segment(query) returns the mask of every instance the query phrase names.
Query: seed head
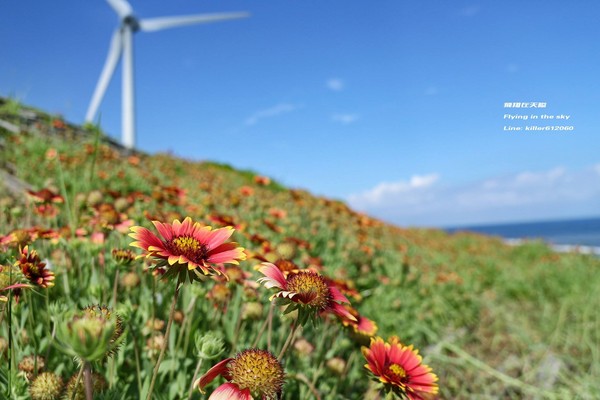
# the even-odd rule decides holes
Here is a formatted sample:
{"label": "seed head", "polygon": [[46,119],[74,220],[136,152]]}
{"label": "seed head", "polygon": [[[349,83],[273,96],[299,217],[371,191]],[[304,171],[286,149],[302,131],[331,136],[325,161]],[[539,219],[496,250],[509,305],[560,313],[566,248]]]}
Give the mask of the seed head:
{"label": "seed head", "polygon": [[62,378],[51,372],[44,372],[36,377],[31,384],[29,390],[32,400],[59,400],[63,387],[63,383]]}
{"label": "seed head", "polygon": [[39,356],[25,356],[18,365],[18,369],[25,374],[28,380],[31,380],[35,375],[39,373],[44,369],[45,365],[45,361],[43,357]]}
{"label": "seed head", "polygon": [[281,393],[284,381],[284,373],[283,368],[275,356],[268,351],[256,349],[251,349],[240,352],[228,365],[230,376],[232,377],[231,382],[235,383],[241,390],[249,389],[252,394],[258,398],[276,399],[278,394]]}

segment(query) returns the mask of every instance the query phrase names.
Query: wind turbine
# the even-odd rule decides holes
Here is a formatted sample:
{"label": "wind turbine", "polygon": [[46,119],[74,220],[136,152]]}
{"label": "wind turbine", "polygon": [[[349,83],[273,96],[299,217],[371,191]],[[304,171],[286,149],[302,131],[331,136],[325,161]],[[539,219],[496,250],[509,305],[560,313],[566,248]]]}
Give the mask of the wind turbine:
{"label": "wind turbine", "polygon": [[133,47],[133,34],[140,30],[149,32],[188,25],[217,22],[226,20],[244,18],[250,15],[244,12],[208,14],[142,19],[138,19],[134,14],[131,5],[125,0],[106,0],[120,18],[120,25],[113,34],[108,55],[96,87],[85,118],[86,122],[93,122],[94,118],[120,58],[123,57],[122,74],[122,141],[125,148],[132,149],[135,145],[135,117],[134,94]]}

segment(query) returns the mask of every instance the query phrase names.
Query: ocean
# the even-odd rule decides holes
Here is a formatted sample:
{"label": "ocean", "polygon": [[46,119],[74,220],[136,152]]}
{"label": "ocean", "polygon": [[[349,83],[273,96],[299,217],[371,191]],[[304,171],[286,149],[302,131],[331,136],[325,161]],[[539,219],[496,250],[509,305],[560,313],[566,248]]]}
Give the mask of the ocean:
{"label": "ocean", "polygon": [[566,251],[577,246],[582,247],[586,250],[600,255],[600,217],[594,217],[592,218],[535,222],[469,226],[448,228],[444,230],[449,232],[464,231],[469,231],[502,237],[510,243],[517,243],[521,240],[530,239],[541,239],[552,245],[558,250]]}

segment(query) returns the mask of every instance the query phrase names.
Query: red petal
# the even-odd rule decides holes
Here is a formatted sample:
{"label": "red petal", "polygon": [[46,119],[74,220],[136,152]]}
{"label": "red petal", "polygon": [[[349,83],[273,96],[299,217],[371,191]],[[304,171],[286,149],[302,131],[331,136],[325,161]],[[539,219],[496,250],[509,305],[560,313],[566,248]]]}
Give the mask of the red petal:
{"label": "red petal", "polygon": [[358,321],[357,327],[356,327],[359,332],[372,336],[373,335],[377,332],[377,326],[374,321],[371,320],[365,317],[359,316]]}
{"label": "red petal", "polygon": [[287,288],[285,277],[278,267],[273,264],[269,263],[262,263],[258,269],[267,279],[263,278],[262,281],[268,283],[265,285],[267,288],[276,287],[283,289]]}
{"label": "red petal", "polygon": [[225,383],[217,388],[211,395],[208,400],[253,400],[249,390],[247,389],[242,390],[236,385],[232,383]]}
{"label": "red petal", "polygon": [[201,377],[193,385],[197,386],[202,392],[204,387],[214,380],[218,375],[222,375],[228,372],[227,365],[234,358],[228,358],[223,360],[216,364],[211,368]]}
{"label": "red petal", "polygon": [[[183,232],[182,226],[183,228],[182,222],[178,221],[180,220],[175,219],[172,224],[173,236],[174,234],[175,237],[182,236],[182,230]],[[185,217],[187,218],[183,221],[185,222],[190,217]]]}
{"label": "red petal", "polygon": [[211,251],[209,251],[207,261],[213,263],[230,263],[237,264],[239,260],[244,260],[246,256],[242,247],[238,247],[237,243],[231,242],[220,245]]}
{"label": "red petal", "polygon": [[351,321],[357,322],[356,318],[343,306],[341,304],[333,302],[330,308],[332,312],[339,316],[339,317],[347,319]]}
{"label": "red petal", "polygon": [[368,357],[367,360],[373,366],[374,366],[377,371],[372,371],[379,375],[383,373],[387,360],[387,352],[384,340],[378,337],[377,339],[372,339],[370,349],[371,350],[370,359]]}
{"label": "red petal", "polygon": [[141,248],[146,250],[151,246],[159,247],[160,248],[164,248],[164,244],[157,236],[147,229],[139,226],[135,226],[130,228],[134,232],[128,235],[137,240],[137,241],[130,244],[132,246]]}
{"label": "red petal", "polygon": [[163,238],[168,241],[172,239],[174,235],[172,227],[168,224],[165,224],[158,221],[153,221],[153,223],[155,227]]}
{"label": "red petal", "polygon": [[[333,300],[337,302],[347,303],[349,304],[350,303],[348,299],[335,287],[333,286],[329,286],[329,290]],[[352,320],[356,320],[355,318],[351,318]]]}
{"label": "red petal", "polygon": [[200,224],[196,224],[192,232],[192,235],[198,242],[206,245],[210,236],[212,232],[212,227],[208,226],[200,226]]}
{"label": "red petal", "polygon": [[194,229],[194,225],[191,218],[190,217],[186,217],[182,223],[178,236],[190,236]]}
{"label": "red petal", "polygon": [[216,230],[212,232],[207,241],[207,246],[209,250],[217,247],[224,243],[234,232],[234,229],[230,227],[221,228]]}

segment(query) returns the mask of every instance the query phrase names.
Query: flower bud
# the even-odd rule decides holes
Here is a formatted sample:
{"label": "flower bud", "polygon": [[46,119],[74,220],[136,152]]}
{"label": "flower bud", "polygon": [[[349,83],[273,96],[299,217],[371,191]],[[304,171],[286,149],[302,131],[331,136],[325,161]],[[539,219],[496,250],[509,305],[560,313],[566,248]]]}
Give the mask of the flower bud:
{"label": "flower bud", "polygon": [[330,371],[334,374],[340,376],[343,374],[346,366],[346,364],[345,360],[339,357],[334,357],[328,360],[327,359],[326,365],[329,370]]}
{"label": "flower bud", "polygon": [[311,354],[314,350],[314,345],[313,345],[305,339],[304,338],[300,338],[294,342],[294,349],[302,356],[307,356]]}
{"label": "flower bud", "polygon": [[97,190],[94,190],[89,193],[87,198],[87,202],[89,206],[94,207],[99,205],[103,202],[104,196],[101,191]]}
{"label": "flower bud", "polygon": [[241,310],[243,320],[257,320],[261,318],[263,313],[263,307],[261,303],[257,302],[247,302],[242,305],[242,312]]}
{"label": "flower bud", "polygon": [[197,352],[199,357],[203,359],[208,360],[216,358],[221,355],[224,351],[224,344],[223,339],[217,336],[217,334],[209,331],[205,334],[201,336],[200,335],[196,336],[196,340],[195,343]]}
{"label": "flower bud", "polygon": [[122,276],[121,275],[120,284],[122,288],[123,286],[126,290],[130,290],[136,287],[140,284],[141,280],[138,274],[134,272],[127,272],[127,273]]}
{"label": "flower bud", "polygon": [[82,310],[65,318],[63,323],[59,325],[57,332],[57,338],[63,351],[68,354],[79,358],[85,361],[96,361],[115,354],[118,349],[123,331],[121,318],[106,307],[102,306],[88,306]]}

